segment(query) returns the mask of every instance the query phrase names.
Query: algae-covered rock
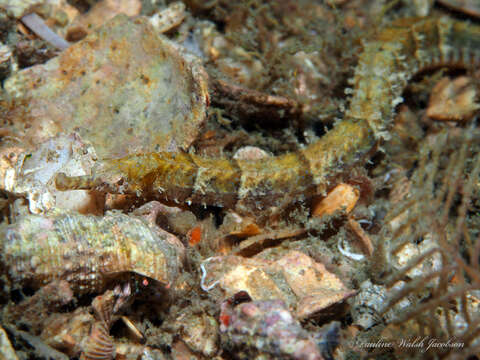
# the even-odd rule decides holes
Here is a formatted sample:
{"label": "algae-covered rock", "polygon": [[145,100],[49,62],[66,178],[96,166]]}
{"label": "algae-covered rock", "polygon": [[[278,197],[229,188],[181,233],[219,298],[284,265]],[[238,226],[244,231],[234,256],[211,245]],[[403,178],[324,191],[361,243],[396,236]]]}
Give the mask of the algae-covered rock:
{"label": "algae-covered rock", "polygon": [[194,61],[190,62],[180,54],[173,45],[156,33],[145,18],[130,19],[120,14],[80,42],[70,47],[58,56],[44,64],[25,69],[9,79],[5,84],[6,90],[15,97],[22,99],[25,104],[25,115],[16,122],[32,143],[44,141],[60,132],[70,133],[76,130],[84,140],[91,142],[100,158],[124,156],[131,153],[186,149],[196,137],[199,125],[204,121],[208,97],[205,71]]}

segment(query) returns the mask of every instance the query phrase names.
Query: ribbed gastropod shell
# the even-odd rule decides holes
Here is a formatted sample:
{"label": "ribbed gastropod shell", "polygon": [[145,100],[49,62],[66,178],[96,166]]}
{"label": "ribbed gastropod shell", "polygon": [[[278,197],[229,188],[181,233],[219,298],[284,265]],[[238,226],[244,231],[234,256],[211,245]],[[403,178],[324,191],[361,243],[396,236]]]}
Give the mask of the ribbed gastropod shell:
{"label": "ribbed gastropod shell", "polygon": [[67,280],[77,293],[90,293],[103,291],[110,281],[133,274],[158,281],[164,285],[172,284],[178,276],[184,256],[184,248],[177,238],[164,232],[142,219],[115,212],[111,212],[102,217],[66,213],[50,212],[43,216],[27,215],[14,224],[7,227],[0,239],[1,259],[13,284],[26,285],[37,288],[53,280],[60,279]]}

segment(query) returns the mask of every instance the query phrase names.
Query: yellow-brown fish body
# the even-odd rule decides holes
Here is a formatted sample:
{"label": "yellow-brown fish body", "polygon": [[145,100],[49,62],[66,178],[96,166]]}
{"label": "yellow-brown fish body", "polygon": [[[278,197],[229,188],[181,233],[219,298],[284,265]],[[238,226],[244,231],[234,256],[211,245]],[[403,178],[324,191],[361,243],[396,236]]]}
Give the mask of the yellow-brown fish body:
{"label": "yellow-brown fish body", "polygon": [[103,161],[91,177],[70,177],[59,173],[56,182],[58,189],[78,189],[83,188],[151,196],[160,200],[189,204],[194,203],[234,208],[242,212],[279,208],[312,195],[325,192],[338,175],[365,157],[380,139],[388,139],[388,129],[394,115],[395,107],[403,101],[401,94],[411,77],[422,70],[442,66],[460,67],[467,68],[480,63],[480,27],[466,22],[461,22],[445,18],[415,18],[401,20],[379,32],[375,39],[365,44],[353,77],[350,81],[352,88],[345,91],[352,96],[343,120],[324,136],[304,149],[274,157],[251,161],[221,158],[212,159],[184,153],[154,153],[130,155],[124,158]]}

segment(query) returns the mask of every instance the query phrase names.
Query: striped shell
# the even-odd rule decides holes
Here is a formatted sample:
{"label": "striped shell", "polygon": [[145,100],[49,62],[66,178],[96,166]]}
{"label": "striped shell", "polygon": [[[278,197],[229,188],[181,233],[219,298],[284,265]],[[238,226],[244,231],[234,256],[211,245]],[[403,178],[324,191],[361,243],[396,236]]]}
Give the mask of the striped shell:
{"label": "striped shell", "polygon": [[1,257],[12,283],[31,286],[37,288],[55,279],[66,279],[75,291],[81,293],[101,292],[113,280],[132,273],[153,279],[165,285],[174,282],[179,272],[184,254],[182,245],[176,238],[150,226],[144,220],[113,212],[101,217],[51,212],[45,216],[31,215],[25,216],[16,223],[7,227],[0,239]]}
{"label": "striped shell", "polygon": [[87,340],[84,351],[81,358],[83,360],[109,360],[113,359],[113,355],[115,351],[115,348],[112,337],[110,335],[106,324],[102,322],[96,322],[93,326],[88,340]]}

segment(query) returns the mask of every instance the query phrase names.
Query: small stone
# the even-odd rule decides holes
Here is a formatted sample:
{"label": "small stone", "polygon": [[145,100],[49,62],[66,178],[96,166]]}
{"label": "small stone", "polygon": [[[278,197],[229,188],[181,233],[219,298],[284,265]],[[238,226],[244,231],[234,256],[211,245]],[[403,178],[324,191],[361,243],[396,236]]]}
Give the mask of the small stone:
{"label": "small stone", "polygon": [[178,319],[178,324],[182,330],[181,331],[180,337],[183,341],[193,352],[202,354],[208,358],[212,358],[218,350],[218,325],[215,319],[204,312],[199,313],[189,314]]}

